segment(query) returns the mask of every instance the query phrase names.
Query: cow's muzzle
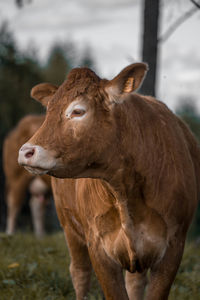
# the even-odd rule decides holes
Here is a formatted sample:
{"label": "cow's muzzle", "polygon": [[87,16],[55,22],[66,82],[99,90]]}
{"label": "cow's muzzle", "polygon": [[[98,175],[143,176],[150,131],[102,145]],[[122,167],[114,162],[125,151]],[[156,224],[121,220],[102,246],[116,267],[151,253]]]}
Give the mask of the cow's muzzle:
{"label": "cow's muzzle", "polygon": [[34,174],[40,175],[45,174],[50,170],[55,167],[56,163],[56,159],[46,150],[42,147],[38,145],[33,145],[29,143],[26,143],[19,149],[18,163],[23,166],[30,172]]}

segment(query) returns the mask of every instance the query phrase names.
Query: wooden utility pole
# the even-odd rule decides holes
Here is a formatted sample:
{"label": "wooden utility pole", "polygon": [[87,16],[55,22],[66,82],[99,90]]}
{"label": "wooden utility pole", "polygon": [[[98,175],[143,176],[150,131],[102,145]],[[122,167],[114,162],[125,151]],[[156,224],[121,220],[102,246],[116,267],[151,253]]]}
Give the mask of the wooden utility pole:
{"label": "wooden utility pole", "polygon": [[143,0],[143,22],[142,57],[142,61],[148,63],[149,67],[149,71],[141,88],[140,91],[142,94],[154,96],[156,95],[156,76],[158,56],[158,37],[159,15],[159,8],[160,0]]}

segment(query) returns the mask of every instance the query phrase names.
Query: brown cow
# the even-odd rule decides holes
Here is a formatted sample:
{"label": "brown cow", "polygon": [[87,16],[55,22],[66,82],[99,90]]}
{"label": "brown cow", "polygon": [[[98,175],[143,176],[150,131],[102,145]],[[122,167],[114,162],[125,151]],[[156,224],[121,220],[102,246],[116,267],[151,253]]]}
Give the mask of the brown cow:
{"label": "brown cow", "polygon": [[34,134],[44,121],[44,116],[29,115],[23,118],[13,130],[9,134],[4,141],[3,150],[3,163],[6,180],[6,192],[7,214],[6,232],[9,234],[13,234],[15,230],[17,217],[25,198],[28,189],[31,195],[30,204],[34,229],[36,236],[40,237],[44,235],[45,231],[44,226],[44,217],[46,197],[50,189],[50,177],[48,176],[39,177],[29,173],[17,163],[18,150],[21,145]]}
{"label": "brown cow", "polygon": [[[128,66],[111,81],[101,79],[89,69],[85,68],[74,69],[70,72],[66,81],[58,88],[50,84],[41,84],[34,87],[31,96],[47,106],[47,112],[45,122],[32,138],[20,149],[18,161],[34,174],[48,174],[61,178],[84,178],[82,179],[52,179],[58,215],[65,231],[72,259],[70,268],[77,298],[82,299],[86,296],[89,283],[90,259],[107,299],[143,299],[147,270],[151,269],[146,299],[150,300],[163,300],[167,298],[182,257],[186,235],[200,195],[200,151],[197,143],[187,126],[162,103],[151,97],[133,93],[141,84],[147,70],[146,64],[139,63]],[[123,269],[127,270],[125,285],[123,277]]]}

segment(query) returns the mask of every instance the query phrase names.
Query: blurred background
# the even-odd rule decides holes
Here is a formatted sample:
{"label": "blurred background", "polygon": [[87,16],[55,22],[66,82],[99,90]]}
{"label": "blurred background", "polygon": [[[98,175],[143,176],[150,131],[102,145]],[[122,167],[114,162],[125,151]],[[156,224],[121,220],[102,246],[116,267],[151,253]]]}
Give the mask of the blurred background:
{"label": "blurred background", "polygon": [[[200,6],[200,0],[68,0],[0,0],[0,158],[0,230],[4,231],[5,227],[6,213],[4,185],[5,181],[2,166],[2,145],[4,138],[23,116],[32,113],[40,113],[44,112],[42,107],[30,98],[30,90],[34,85],[44,81],[60,85],[72,67],[87,66],[93,69],[100,76],[110,79],[114,76],[124,67],[133,62],[144,61],[148,63],[150,70],[140,92],[155,96],[166,103],[172,110],[186,121],[196,136],[200,140]],[[191,238],[197,237],[200,233],[200,208],[193,223],[190,233]],[[53,226],[52,230],[57,229],[58,225],[56,220]],[[25,217],[29,212],[25,209]],[[24,226],[23,219],[19,223]]]}

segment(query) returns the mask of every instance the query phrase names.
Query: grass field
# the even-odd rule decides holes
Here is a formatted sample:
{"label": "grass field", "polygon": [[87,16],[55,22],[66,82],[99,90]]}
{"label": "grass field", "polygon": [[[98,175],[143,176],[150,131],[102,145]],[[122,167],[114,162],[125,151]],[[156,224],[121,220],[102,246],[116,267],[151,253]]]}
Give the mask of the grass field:
{"label": "grass field", "polygon": [[[69,256],[66,247],[64,237],[62,232],[45,237],[43,240],[36,240],[32,234],[20,234],[10,237],[0,233],[0,300],[51,300],[76,299],[68,269],[69,265]],[[170,300],[200,300],[200,246],[193,244],[188,244],[186,247],[183,260],[174,284],[171,291]],[[102,299],[99,287],[95,278],[93,277],[91,285],[91,291],[89,297],[90,300],[97,299]]]}

